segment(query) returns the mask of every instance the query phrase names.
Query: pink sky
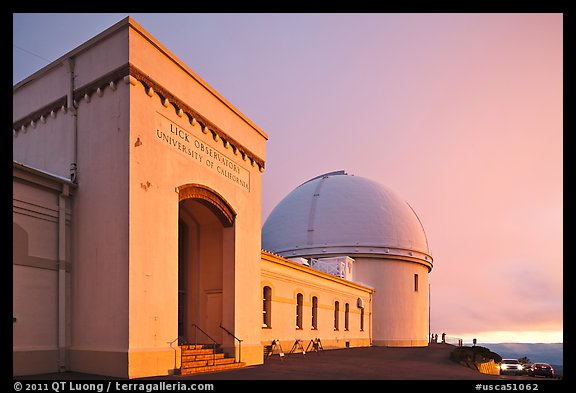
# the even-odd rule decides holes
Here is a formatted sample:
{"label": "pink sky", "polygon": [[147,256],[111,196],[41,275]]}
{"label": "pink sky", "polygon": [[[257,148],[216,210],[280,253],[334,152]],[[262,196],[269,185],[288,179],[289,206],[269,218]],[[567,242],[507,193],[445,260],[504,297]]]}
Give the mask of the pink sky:
{"label": "pink sky", "polygon": [[[297,185],[324,172],[344,169],[353,174],[373,179],[393,189],[414,208],[425,227],[435,264],[431,274],[431,331],[481,342],[563,342],[563,16],[555,13],[455,14],[131,14],[135,20],[239,109],[269,134],[266,169],[263,175],[263,222],[275,205]],[[123,18],[126,14],[23,14],[14,16],[14,84]]]}

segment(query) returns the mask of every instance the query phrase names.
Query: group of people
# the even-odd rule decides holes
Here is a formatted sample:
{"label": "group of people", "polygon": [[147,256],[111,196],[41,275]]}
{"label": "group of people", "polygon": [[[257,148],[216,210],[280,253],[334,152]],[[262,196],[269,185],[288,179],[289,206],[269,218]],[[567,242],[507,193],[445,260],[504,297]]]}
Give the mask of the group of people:
{"label": "group of people", "polygon": [[[438,343],[438,334],[431,334],[430,342],[437,343]],[[442,333],[441,338],[441,343],[445,343],[446,341],[446,333]]]}
{"label": "group of people", "polygon": [[[430,339],[430,343],[438,343],[438,334],[431,334]],[[446,333],[442,333],[441,338],[441,343],[446,343]],[[458,338],[458,346],[461,347],[463,346],[463,340],[460,338]],[[453,337],[452,340],[454,344],[455,342],[455,341]],[[474,338],[474,340],[474,346],[476,343]]]}

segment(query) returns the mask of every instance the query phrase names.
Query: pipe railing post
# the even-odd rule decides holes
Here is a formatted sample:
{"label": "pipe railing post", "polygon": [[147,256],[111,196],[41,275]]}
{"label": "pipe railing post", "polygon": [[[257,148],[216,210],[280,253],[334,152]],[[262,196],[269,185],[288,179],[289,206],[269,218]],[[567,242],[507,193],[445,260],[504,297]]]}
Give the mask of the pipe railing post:
{"label": "pipe railing post", "polygon": [[[219,327],[225,331],[228,334],[240,343],[239,344],[238,363],[241,363],[241,354],[242,350],[241,349],[241,345],[243,340],[237,337],[227,329],[225,328],[220,324]],[[235,358],[236,360],[236,355]]]}

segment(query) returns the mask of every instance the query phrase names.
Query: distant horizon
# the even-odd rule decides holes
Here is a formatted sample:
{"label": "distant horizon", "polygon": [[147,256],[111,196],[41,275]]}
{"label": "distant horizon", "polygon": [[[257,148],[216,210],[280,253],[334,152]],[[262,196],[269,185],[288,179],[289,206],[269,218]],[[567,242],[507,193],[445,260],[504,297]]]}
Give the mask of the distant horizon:
{"label": "distant horizon", "polygon": [[[563,330],[548,330],[544,331],[526,330],[499,330],[497,331],[468,331],[452,333],[446,332],[447,337],[452,339],[461,338],[465,342],[472,342],[475,337],[478,343],[533,343],[563,343]],[[439,341],[441,338],[441,332],[437,332],[432,328],[432,334],[439,334]]]}
{"label": "distant horizon", "polygon": [[481,344],[530,344],[528,345],[532,344],[545,345],[562,344],[563,346],[563,342],[484,342]]}
{"label": "distant horizon", "polygon": [[542,362],[562,366],[563,368],[564,360],[564,350],[563,343],[484,343],[480,345],[498,354],[504,358],[528,358],[530,363]]}

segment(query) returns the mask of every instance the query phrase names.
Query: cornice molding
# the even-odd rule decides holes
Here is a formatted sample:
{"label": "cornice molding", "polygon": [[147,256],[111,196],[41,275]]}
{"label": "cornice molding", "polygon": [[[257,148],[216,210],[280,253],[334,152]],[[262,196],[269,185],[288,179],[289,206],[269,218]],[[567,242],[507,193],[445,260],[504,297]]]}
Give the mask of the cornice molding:
{"label": "cornice molding", "polygon": [[[128,84],[134,84],[136,80],[144,86],[146,94],[150,96],[157,94],[164,106],[173,108],[176,114],[180,117],[186,116],[191,125],[198,123],[205,134],[210,132],[214,140],[223,144],[224,148],[232,148],[233,154],[240,154],[243,160],[250,162],[253,167],[257,166],[262,173],[265,168],[265,161],[212,122],[173,94],[167,89],[131,63],[128,63],[74,90],[73,95],[73,105],[75,110],[83,99],[87,103],[91,101],[91,96],[95,93],[102,97],[106,89],[116,90],[116,85],[122,80]],[[43,122],[50,116],[55,117],[58,111],[68,111],[67,95],[63,96],[23,117],[13,122],[13,134],[16,138],[19,132],[25,132],[28,127],[35,127],[39,120]]]}
{"label": "cornice molding", "polygon": [[[102,96],[105,88],[108,87],[115,91],[116,84],[126,76],[129,75],[129,63],[101,76],[93,81],[74,90],[73,95],[74,107],[77,107],[81,99],[85,99],[89,103],[90,97],[94,92]],[[68,105],[67,95],[65,94],[48,104],[13,122],[13,130],[15,134],[21,131],[25,131],[26,128],[30,126],[34,127],[38,121],[42,121],[51,117],[56,117],[57,113],[61,111],[65,113],[71,109]]]}
{"label": "cornice molding", "polygon": [[172,94],[169,90],[165,88],[135,66],[130,65],[130,75],[140,82],[144,87],[147,95],[152,96],[157,94],[165,106],[172,106],[176,114],[181,117],[186,116],[190,124],[194,125],[196,121],[201,127],[204,134],[211,133],[215,141],[220,141],[225,148],[231,148],[235,154],[241,154],[245,161],[249,160],[253,166],[258,166],[262,173],[265,167],[265,161],[262,159],[208,119],[188,105],[182,100]]}

